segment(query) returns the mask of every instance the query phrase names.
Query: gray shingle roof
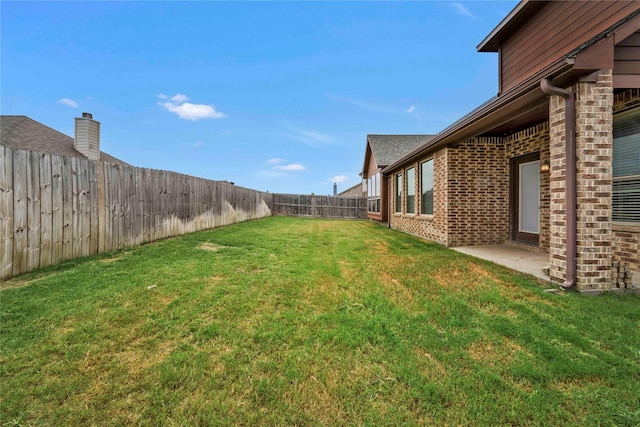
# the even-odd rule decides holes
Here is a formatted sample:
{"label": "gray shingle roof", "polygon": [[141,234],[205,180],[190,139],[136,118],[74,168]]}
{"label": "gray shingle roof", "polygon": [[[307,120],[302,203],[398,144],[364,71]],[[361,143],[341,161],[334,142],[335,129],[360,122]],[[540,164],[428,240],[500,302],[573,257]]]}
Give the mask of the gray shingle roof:
{"label": "gray shingle roof", "polygon": [[395,162],[408,153],[419,146],[429,141],[434,135],[370,135],[367,135],[367,141],[379,167],[385,167]]}
{"label": "gray shingle roof", "polygon": [[[12,148],[39,152],[48,154],[64,156],[86,158],[74,148],[74,139],[66,135],[36,121],[26,116],[20,116],[2,115],[0,118],[0,144]],[[101,151],[100,156],[100,161],[117,164],[127,165],[127,163]]]}

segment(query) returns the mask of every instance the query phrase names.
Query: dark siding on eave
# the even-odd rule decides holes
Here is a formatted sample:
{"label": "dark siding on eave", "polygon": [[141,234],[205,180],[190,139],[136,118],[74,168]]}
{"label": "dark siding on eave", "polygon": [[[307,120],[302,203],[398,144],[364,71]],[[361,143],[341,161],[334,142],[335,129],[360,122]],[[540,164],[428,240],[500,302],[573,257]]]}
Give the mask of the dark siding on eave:
{"label": "dark siding on eave", "polygon": [[614,62],[615,60],[614,71],[614,75],[636,75],[640,74],[640,32],[637,32],[623,41],[615,47]]}
{"label": "dark siding on eave", "polygon": [[554,62],[618,22],[639,8],[640,3],[636,1],[600,1],[578,2],[552,2],[503,43],[501,53],[501,92],[508,90],[538,71]]}

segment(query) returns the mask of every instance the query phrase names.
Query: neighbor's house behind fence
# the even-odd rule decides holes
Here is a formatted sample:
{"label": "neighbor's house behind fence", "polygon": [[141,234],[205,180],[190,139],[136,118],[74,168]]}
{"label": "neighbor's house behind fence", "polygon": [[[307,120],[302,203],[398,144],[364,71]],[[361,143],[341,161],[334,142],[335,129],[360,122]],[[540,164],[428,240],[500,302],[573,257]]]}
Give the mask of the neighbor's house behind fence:
{"label": "neighbor's house behind fence", "polygon": [[269,216],[274,212],[283,215],[351,219],[366,218],[366,198],[272,194],[240,187],[225,181],[213,181],[172,172],[134,167],[100,150],[100,124],[87,112],[80,118],[76,118],[74,139],[25,116],[0,116],[0,280],[73,258],[124,249],[163,238]]}
{"label": "neighbor's house behind fence", "polygon": [[366,191],[363,191],[363,187],[361,183],[359,183],[337,194],[338,197],[362,197],[366,198],[368,196],[367,195]]}
{"label": "neighbor's house behind fence", "polygon": [[271,215],[272,194],[235,186],[225,181],[213,181],[171,172],[133,167],[112,156],[100,151],[100,125],[87,112],[77,119],[74,139],[25,116],[2,116],[0,124],[2,145],[0,149],[0,280],[42,267],[77,257],[123,249],[162,238]]}

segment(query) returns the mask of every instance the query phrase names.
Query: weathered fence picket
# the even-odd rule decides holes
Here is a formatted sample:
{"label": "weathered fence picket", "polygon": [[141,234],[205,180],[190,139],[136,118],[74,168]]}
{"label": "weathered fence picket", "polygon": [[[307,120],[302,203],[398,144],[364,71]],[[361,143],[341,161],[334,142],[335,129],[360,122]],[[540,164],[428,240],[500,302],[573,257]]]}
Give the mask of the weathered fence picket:
{"label": "weathered fence picket", "polygon": [[266,193],[236,186],[225,181],[212,181],[172,172],[140,168],[126,165],[100,163],[81,158],[66,157],[12,149],[2,145],[0,152],[0,280],[76,257],[119,250],[168,237],[276,214],[296,216],[361,219],[366,218],[366,199],[354,197],[339,197]]}
{"label": "weathered fence picket", "polygon": [[13,162],[12,153],[3,147],[0,147],[0,243],[0,277],[10,277],[13,273],[13,252],[14,230],[14,215],[13,168]]}
{"label": "weathered fence picket", "polygon": [[162,238],[271,215],[273,195],[236,186],[230,183],[203,179],[172,172],[146,169],[123,165],[100,163],[80,158],[65,157],[13,149],[2,145],[0,152],[0,280],[68,259],[127,248]]}
{"label": "weathered fence picket", "polygon": [[279,215],[311,217],[355,219],[367,219],[366,198],[356,197],[321,196],[311,195],[286,194],[274,194],[274,215]]}
{"label": "weathered fence picket", "polygon": [[51,164],[51,198],[52,220],[52,250],[51,265],[60,262],[63,258],[63,236],[64,222],[62,204],[53,202],[63,200],[63,162],[61,156],[50,156]]}
{"label": "weathered fence picket", "polygon": [[[28,152],[24,151],[16,151],[14,155],[13,179],[14,209],[13,213],[14,223],[14,240],[12,261],[13,265],[12,274],[17,275],[27,271],[27,245],[28,241],[27,234],[27,172]],[[7,149],[5,146],[5,153]]]}

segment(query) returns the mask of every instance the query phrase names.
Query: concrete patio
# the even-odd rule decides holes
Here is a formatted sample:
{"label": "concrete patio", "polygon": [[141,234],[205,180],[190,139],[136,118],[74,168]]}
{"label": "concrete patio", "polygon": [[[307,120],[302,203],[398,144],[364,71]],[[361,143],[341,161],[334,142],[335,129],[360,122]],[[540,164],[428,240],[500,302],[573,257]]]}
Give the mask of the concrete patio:
{"label": "concrete patio", "polygon": [[451,248],[457,251],[463,253],[499,264],[520,272],[529,274],[546,281],[550,281],[550,277],[543,272],[543,268],[549,267],[549,254],[542,252],[532,251],[516,247],[505,245],[493,245],[489,246],[473,246],[459,247]]}

